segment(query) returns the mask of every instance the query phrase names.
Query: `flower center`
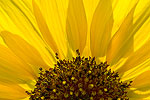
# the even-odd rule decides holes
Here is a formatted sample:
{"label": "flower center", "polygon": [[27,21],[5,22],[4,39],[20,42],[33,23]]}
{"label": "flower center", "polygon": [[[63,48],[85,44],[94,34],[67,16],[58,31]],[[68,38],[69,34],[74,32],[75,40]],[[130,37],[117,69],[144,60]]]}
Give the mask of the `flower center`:
{"label": "flower center", "polygon": [[127,90],[131,84],[132,80],[128,83],[123,82],[121,81],[117,72],[111,71],[111,69],[108,70],[108,66],[107,62],[101,62],[100,64],[96,64],[95,57],[91,58],[92,57],[85,58],[80,56],[79,50],[75,51],[77,52],[78,56],[74,58],[74,57],[70,60],[66,60],[64,59],[62,60],[58,58],[58,54],[56,54],[56,58],[58,59],[57,63],[54,68],[50,68],[49,70],[44,70],[40,67],[40,76],[39,76],[37,81],[36,82],[35,88],[32,92],[26,91],[26,93],[30,96],[30,100],[55,100],[53,99],[60,100],[127,100],[129,99],[127,95]]}

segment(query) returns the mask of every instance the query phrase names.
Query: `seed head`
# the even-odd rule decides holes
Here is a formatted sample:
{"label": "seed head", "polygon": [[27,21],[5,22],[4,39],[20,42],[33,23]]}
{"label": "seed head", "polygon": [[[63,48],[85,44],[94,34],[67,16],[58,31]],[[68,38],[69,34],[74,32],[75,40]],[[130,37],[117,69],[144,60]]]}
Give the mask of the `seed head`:
{"label": "seed head", "polygon": [[70,60],[62,59],[64,60],[59,59],[58,55],[56,52],[56,57],[58,60],[53,69],[51,68],[48,70],[43,71],[42,67],[41,69],[40,67],[40,75],[37,80],[34,90],[30,92],[29,91],[25,92],[30,96],[30,100],[54,100],[52,99],[61,100],[106,100],[111,99],[115,100],[119,99],[124,100],[128,100],[127,91],[131,83],[132,82],[127,83],[120,81],[119,75],[117,72],[111,71],[111,69],[108,70],[108,66],[107,62],[101,62],[100,64],[96,64],[96,62],[95,57],[91,58],[91,57],[86,58],[82,57],[80,57],[80,53],[79,50],[76,50],[78,56],[74,58],[74,57]]}

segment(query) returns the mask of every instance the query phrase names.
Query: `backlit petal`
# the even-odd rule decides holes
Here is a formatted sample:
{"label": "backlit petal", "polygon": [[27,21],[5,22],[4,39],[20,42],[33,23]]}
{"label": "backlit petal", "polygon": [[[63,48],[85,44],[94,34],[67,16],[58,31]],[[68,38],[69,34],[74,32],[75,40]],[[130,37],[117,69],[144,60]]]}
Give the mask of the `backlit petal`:
{"label": "backlit petal", "polygon": [[43,36],[43,37],[48,44],[54,52],[58,52],[58,49],[55,41],[52,36],[46,23],[44,18],[43,17],[43,16],[38,6],[35,2],[34,0],[33,0],[32,4],[33,2],[33,8],[35,17],[39,28]]}
{"label": "backlit petal", "polygon": [[48,67],[43,60],[40,55],[38,51],[28,43],[20,37],[11,33],[7,31],[2,31],[0,34],[7,46],[20,58],[28,64],[31,64],[34,68],[35,66],[34,70],[38,70],[39,67],[47,68]]}
{"label": "backlit petal", "polygon": [[150,51],[149,53],[150,49],[150,41],[147,41],[142,47],[135,52],[131,54],[129,58],[128,58],[124,64],[125,65],[121,65],[123,66],[119,68],[121,69],[116,70],[121,74],[133,68],[134,68],[139,65],[143,63],[150,58]]}
{"label": "backlit petal", "polygon": [[90,41],[90,45],[92,56],[100,57],[105,56],[105,55],[107,48],[109,42],[111,37],[111,33],[113,22],[112,5],[111,0],[100,0],[100,1],[95,11],[91,25]]}
{"label": "backlit petal", "polygon": [[26,94],[24,89],[21,87],[17,85],[13,84],[14,85],[8,84],[10,85],[4,85],[0,84],[0,99],[3,100],[17,100],[22,99],[27,97],[27,94]]}
{"label": "backlit petal", "polygon": [[[128,94],[128,95],[131,99],[132,100],[133,97],[133,100],[148,100],[150,99],[145,99],[150,96],[150,73],[149,75],[150,71],[149,69],[148,71],[146,71],[141,74],[134,79],[132,85],[131,84],[131,89]],[[133,91],[132,88],[135,88]]]}
{"label": "backlit petal", "polygon": [[49,29],[53,38],[55,41],[59,50],[59,55],[62,54],[65,58],[67,51],[68,53],[68,49],[70,51],[69,45],[67,40],[66,31],[66,22],[67,12],[68,4],[69,0],[44,0],[44,3],[43,0],[35,0],[37,1],[37,5],[38,5],[40,9],[44,19],[45,19],[45,23],[46,22]]}
{"label": "backlit petal", "polygon": [[70,45],[74,51],[77,49],[79,49],[82,54],[84,48],[86,44],[87,34],[87,20],[86,18],[84,6],[82,0],[70,0],[69,2],[68,11],[66,25],[66,29],[68,41]]}
{"label": "backlit petal", "polygon": [[[141,87],[149,86],[149,90],[150,88],[150,70],[149,70],[145,72],[144,72],[138,76],[133,80],[132,87],[138,88]],[[150,68],[150,65],[149,66]]]}
{"label": "backlit petal", "polygon": [[[141,91],[137,89],[133,89],[135,90],[130,90],[127,94],[130,100],[150,100],[146,98],[150,97],[149,96],[150,94],[150,91]],[[146,86],[145,88],[147,88]]]}
{"label": "backlit petal", "polygon": [[[114,22],[112,32],[112,36],[116,33],[119,28],[128,14],[137,2],[138,1],[140,1],[138,0],[115,0],[111,1],[114,2],[112,4],[113,8]],[[143,1],[143,0],[139,0],[141,1]]]}
{"label": "backlit petal", "polygon": [[14,82],[12,83],[17,83],[24,82],[28,80],[33,80],[36,76],[33,70],[26,64],[22,62],[21,61],[16,55],[12,53],[13,52],[4,46],[0,45],[0,67],[1,65],[0,70],[0,83],[8,83],[7,80],[10,81]]}
{"label": "backlit petal", "polygon": [[31,43],[33,47],[35,47],[41,55],[44,60],[49,64],[52,64],[53,60],[50,54],[49,53],[46,48],[46,44],[44,42],[41,37],[41,34],[36,23],[36,20],[33,13],[32,8],[32,0],[0,0],[0,31],[2,31],[6,30],[13,33],[18,35],[28,42],[29,43]]}
{"label": "backlit petal", "polygon": [[116,62],[127,53],[130,51],[128,50],[131,50],[133,46],[133,36],[129,38],[131,39],[127,41],[129,42],[127,43],[125,42],[130,35],[130,32],[128,32],[131,27],[132,27],[133,23],[133,16],[136,5],[130,12],[124,20],[118,31],[117,31],[111,40],[108,48],[107,57],[107,61],[112,64]]}

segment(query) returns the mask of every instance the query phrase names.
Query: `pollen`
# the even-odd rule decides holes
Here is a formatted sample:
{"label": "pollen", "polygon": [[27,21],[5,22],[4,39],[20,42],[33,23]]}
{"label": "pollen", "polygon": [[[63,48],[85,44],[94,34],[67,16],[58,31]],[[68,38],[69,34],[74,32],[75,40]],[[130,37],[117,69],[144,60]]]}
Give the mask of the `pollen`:
{"label": "pollen", "polygon": [[118,99],[125,100],[129,100],[128,95],[127,97],[127,92],[132,82],[133,81],[128,82],[124,82],[120,81],[119,74],[116,72],[110,70],[112,69],[108,69],[109,64],[108,66],[107,62],[102,62],[98,64],[96,62],[95,57],[90,57],[84,58],[86,57],[81,57],[80,54],[79,50],[77,50],[77,56],[72,58],[72,60],[60,59],[59,58],[57,52],[56,54],[57,62],[54,66],[54,68],[50,68],[49,70],[45,70],[41,68],[39,68],[40,71],[39,76],[36,82],[34,90],[30,91],[26,91],[26,93],[30,96],[30,100],[81,100],[120,100]]}
{"label": "pollen", "polygon": [[64,86],[66,83],[66,81],[61,82],[63,83]]}
{"label": "pollen", "polygon": [[75,78],[76,77],[72,77],[71,80],[74,80]]}

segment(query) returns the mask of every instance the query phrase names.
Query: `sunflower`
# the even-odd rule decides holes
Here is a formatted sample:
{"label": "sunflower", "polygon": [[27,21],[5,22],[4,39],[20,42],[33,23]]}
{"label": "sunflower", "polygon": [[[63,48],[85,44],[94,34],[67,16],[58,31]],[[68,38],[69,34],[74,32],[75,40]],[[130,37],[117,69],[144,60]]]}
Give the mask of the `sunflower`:
{"label": "sunflower", "polygon": [[[46,100],[47,94],[50,96],[47,100],[54,99],[58,99],[57,96],[61,99],[73,100],[77,99],[95,100],[99,99],[102,100],[129,100],[141,100],[145,99],[150,100],[150,30],[149,32],[150,24],[150,0],[0,0],[0,76],[0,100],[29,100],[27,99],[36,100]],[[67,84],[73,84],[72,87]]]}

